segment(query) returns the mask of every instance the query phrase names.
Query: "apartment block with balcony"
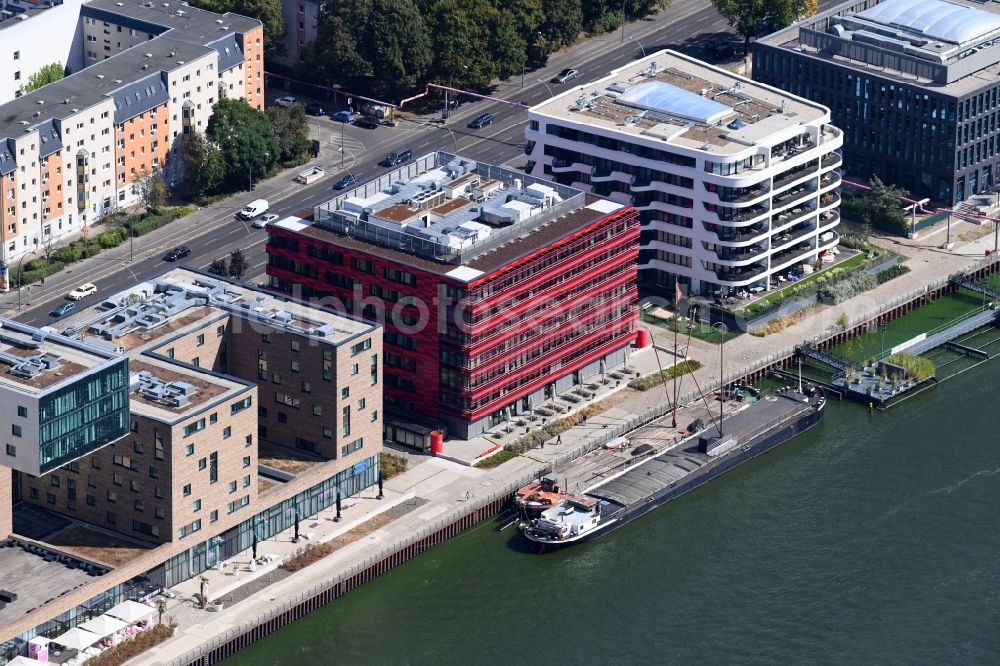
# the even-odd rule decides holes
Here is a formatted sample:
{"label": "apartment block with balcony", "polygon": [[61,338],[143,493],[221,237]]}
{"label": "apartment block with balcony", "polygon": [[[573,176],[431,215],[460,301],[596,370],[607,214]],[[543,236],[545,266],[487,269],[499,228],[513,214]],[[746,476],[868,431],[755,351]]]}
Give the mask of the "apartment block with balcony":
{"label": "apartment block with balcony", "polygon": [[530,109],[527,135],[530,173],[635,207],[641,215],[639,266],[640,289],[673,297],[675,283],[690,293],[709,295],[736,289],[765,289],[773,277],[816,262],[822,253],[838,244],[841,131],[831,125],[829,109],[672,51],[661,51],[634,62],[593,83],[576,87]]}
{"label": "apartment block with balcony", "polygon": [[437,151],[317,206],[311,219],[291,218],[269,225],[267,274],[272,288],[385,324],[385,347],[381,360],[385,375],[386,440],[426,449],[431,429],[445,429],[450,436],[469,438],[599,376],[602,371],[622,366],[635,333],[635,270],[639,218],[632,208],[515,171]]}
{"label": "apartment block with balcony", "polygon": [[[217,14],[180,4],[128,3],[98,0],[79,6],[77,36],[82,44],[80,62],[69,63],[74,74],[2,104],[0,114],[0,291],[6,291],[11,263],[28,254],[42,252],[46,246],[77,234],[109,213],[138,199],[135,181],[157,171],[172,185],[182,178],[181,142],[185,133],[205,130],[214,104],[223,97],[242,98],[258,109],[263,109],[263,35],[260,21],[232,14]],[[46,12],[21,22],[35,27],[37,39],[44,41]]]}
{"label": "apartment block with balcony", "polygon": [[1000,7],[997,3],[960,0],[854,0],[832,7],[754,43],[753,79],[823,104],[831,110],[833,122],[844,131],[844,175],[863,181],[874,176],[908,190],[916,199],[928,198],[949,208],[976,195],[990,194],[1000,181],[1000,133],[997,70],[1000,59]]}

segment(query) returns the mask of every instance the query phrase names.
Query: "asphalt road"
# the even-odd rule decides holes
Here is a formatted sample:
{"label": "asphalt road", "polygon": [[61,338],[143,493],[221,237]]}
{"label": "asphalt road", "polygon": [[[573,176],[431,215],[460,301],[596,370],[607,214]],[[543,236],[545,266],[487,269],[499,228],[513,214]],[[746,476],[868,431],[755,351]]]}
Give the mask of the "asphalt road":
{"label": "asphalt road", "polygon": [[[169,266],[161,257],[174,246],[187,245],[193,252],[180,263],[201,268],[239,248],[245,253],[250,267],[247,278],[258,282],[264,279],[266,233],[235,220],[233,213],[253,198],[267,198],[272,212],[284,217],[333,197],[332,184],[347,171],[363,182],[387,170],[377,164],[390,151],[409,147],[416,156],[440,149],[491,162],[523,165],[527,114],[523,108],[483,100],[464,103],[453,111],[446,125],[423,120],[403,120],[394,128],[384,127],[368,130],[317,117],[309,119],[312,136],[321,142],[320,164],[325,167],[328,176],[307,187],[293,182],[296,171],[281,174],[224,203],[214,205],[138,239],[131,251],[128,243],[47,278],[46,283],[22,290],[20,310],[16,291],[0,296],[0,314],[16,318],[32,325],[54,324],[50,312],[65,299],[66,292],[87,281],[98,285],[98,294],[76,304],[84,308],[133,283],[155,276]],[[712,48],[723,41],[735,44],[740,42],[708,0],[675,0],[666,11],[626,26],[624,44],[619,31],[553,55],[544,68],[517,76],[497,86],[494,96],[515,102],[538,103],[570,86],[589,82],[645,54],[668,47],[710,61]],[[569,84],[549,84],[550,79],[567,66],[581,70],[580,78]],[[497,118],[493,124],[478,130],[464,127],[474,117],[489,110]],[[272,89],[270,98],[283,94],[280,90]]]}

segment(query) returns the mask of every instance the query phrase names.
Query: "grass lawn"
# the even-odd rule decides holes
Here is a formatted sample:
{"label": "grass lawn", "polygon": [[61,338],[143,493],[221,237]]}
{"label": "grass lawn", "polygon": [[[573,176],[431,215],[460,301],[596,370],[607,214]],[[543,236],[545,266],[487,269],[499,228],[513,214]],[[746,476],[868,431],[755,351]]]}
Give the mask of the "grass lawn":
{"label": "grass lawn", "polygon": [[[644,311],[639,314],[642,321],[679,334],[679,343],[683,342],[689,331],[690,320],[679,322],[674,318],[666,321],[653,316]],[[692,337],[711,343],[718,343],[721,335],[709,324],[696,321],[690,332]],[[729,330],[724,337],[726,342],[742,334],[742,332]]]}
{"label": "grass lawn", "polygon": [[835,268],[841,268],[848,269],[856,267],[864,261],[867,255],[861,251],[843,261],[836,263],[782,288],[737,310],[742,313],[745,317],[750,318],[756,313],[777,300],[783,299],[792,294],[793,291],[799,291],[829,271]]}

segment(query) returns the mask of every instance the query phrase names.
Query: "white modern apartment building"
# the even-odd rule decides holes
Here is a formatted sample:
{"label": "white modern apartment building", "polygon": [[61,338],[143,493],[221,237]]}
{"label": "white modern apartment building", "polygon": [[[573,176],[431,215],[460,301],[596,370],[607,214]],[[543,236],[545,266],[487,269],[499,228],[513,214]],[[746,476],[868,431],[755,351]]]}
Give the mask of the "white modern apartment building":
{"label": "white modern apartment building", "polygon": [[[218,14],[189,7],[186,3],[120,2],[113,0],[95,0],[78,7],[78,27],[84,67],[65,78],[0,105],[0,291],[6,291],[11,265],[81,230],[113,211],[138,199],[134,181],[157,171],[170,183],[177,183],[184,173],[180,145],[185,134],[206,129],[215,102],[226,97],[246,99],[250,105],[263,110],[263,31],[260,21],[232,14]],[[20,22],[35,29],[34,40],[46,42],[45,11]]]}
{"label": "white modern apartment building", "polygon": [[841,131],[831,125],[829,109],[672,51],[661,51],[632,63],[591,84],[576,86],[530,109],[527,133],[530,173],[637,207],[642,217],[639,282],[646,291],[673,295],[675,280],[685,292],[707,295],[766,288],[773,277],[813,263],[838,242]]}
{"label": "white modern apartment building", "polygon": [[59,63],[75,71],[82,68],[82,37],[78,28],[82,0],[0,0],[0,105],[19,96],[30,77],[43,66],[52,63]]}

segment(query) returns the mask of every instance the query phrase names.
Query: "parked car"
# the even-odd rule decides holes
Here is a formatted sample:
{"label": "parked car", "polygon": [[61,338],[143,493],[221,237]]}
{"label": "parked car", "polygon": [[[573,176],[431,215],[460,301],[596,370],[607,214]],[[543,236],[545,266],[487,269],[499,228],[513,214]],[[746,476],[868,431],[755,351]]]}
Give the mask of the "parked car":
{"label": "parked car", "polygon": [[345,174],[334,186],[334,190],[341,190],[346,188],[357,184],[357,178],[351,174]]}
{"label": "parked car", "polygon": [[316,116],[323,116],[327,114],[326,110],[319,102],[313,102],[305,106],[305,113],[309,115]]}
{"label": "parked car", "polygon": [[561,84],[576,78],[581,74],[577,69],[566,68],[551,80],[552,83]]}
{"label": "parked car", "polygon": [[332,114],[331,119],[338,122],[349,123],[353,122],[358,115],[348,110],[342,110],[336,112]]}
{"label": "parked car", "polygon": [[67,298],[70,300],[77,301],[94,294],[97,292],[97,287],[91,283],[86,283],[79,286],[67,294]]}
{"label": "parked car", "polygon": [[380,163],[381,166],[388,167],[396,166],[412,159],[412,152],[409,148],[403,150],[389,153]]}
{"label": "parked car", "polygon": [[467,126],[468,127],[474,129],[480,129],[493,123],[495,117],[490,113],[483,113],[472,120]]}
{"label": "parked car", "polygon": [[180,246],[173,249],[164,256],[164,260],[170,262],[176,261],[189,255],[191,251],[187,246]]}
{"label": "parked car", "polygon": [[75,303],[64,303],[51,312],[51,316],[56,317],[60,317],[68,314],[75,311],[76,307]]}
{"label": "parked car", "polygon": [[275,214],[267,214],[259,217],[254,220],[252,224],[253,227],[262,229],[267,225],[274,222],[279,219],[279,215]]}
{"label": "parked car", "polygon": [[374,116],[365,115],[356,118],[354,121],[354,126],[370,129],[374,129],[380,126],[380,121]]}
{"label": "parked car", "polygon": [[294,96],[283,96],[275,99],[275,105],[283,107],[290,107],[296,104],[298,102]]}

